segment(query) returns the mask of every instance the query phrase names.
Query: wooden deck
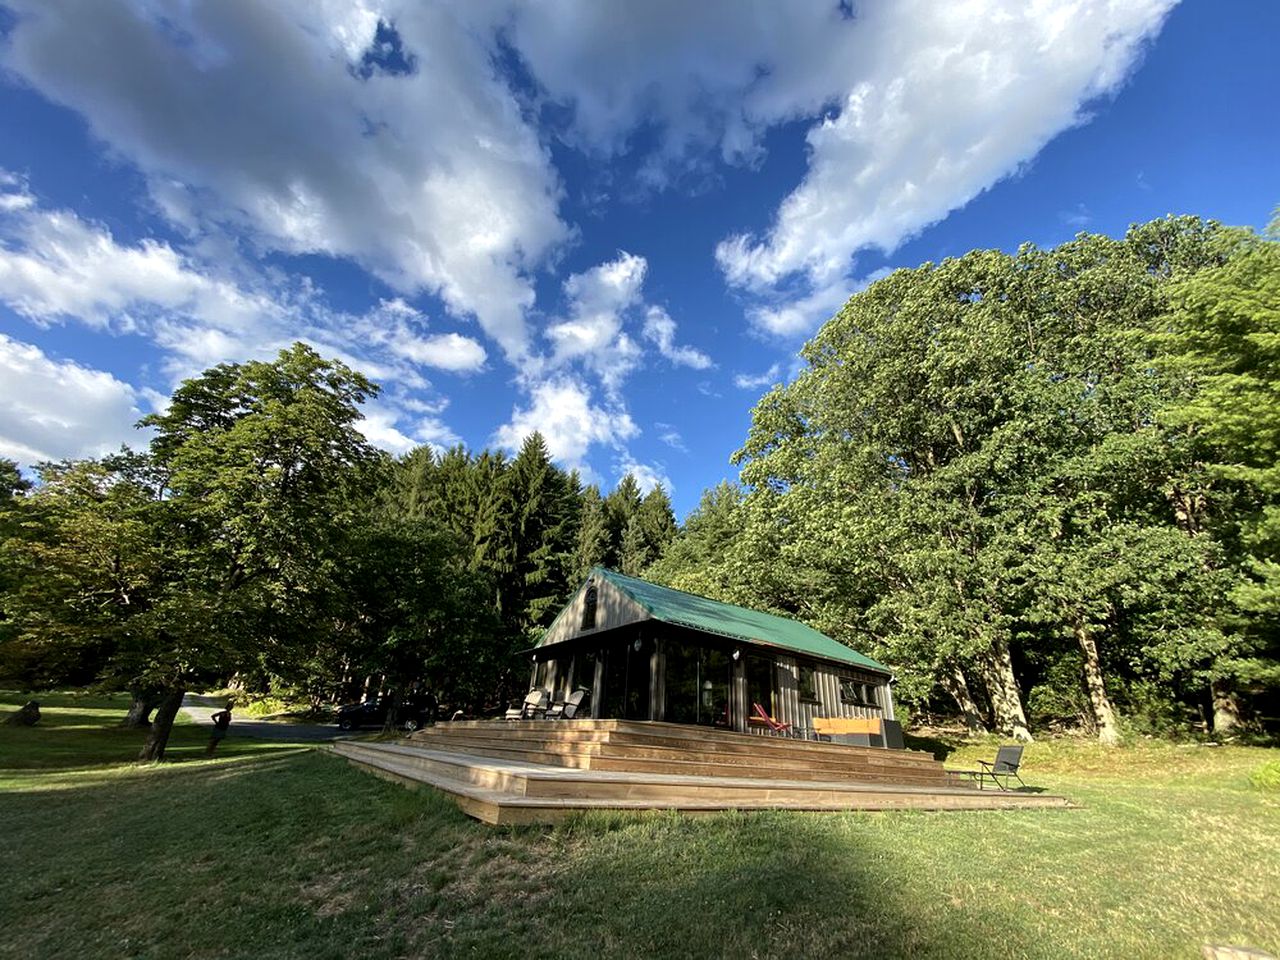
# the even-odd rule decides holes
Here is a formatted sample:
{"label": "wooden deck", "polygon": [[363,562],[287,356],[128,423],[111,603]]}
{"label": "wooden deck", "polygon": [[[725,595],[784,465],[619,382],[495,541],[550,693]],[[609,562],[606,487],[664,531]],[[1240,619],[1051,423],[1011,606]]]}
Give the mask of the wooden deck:
{"label": "wooden deck", "polygon": [[977,790],[972,785],[951,783],[940,763],[923,753],[770,738],[672,724],[613,720],[488,722],[442,723],[398,742],[338,741],[333,750],[370,771],[405,782],[427,784],[453,795],[464,812],[491,824],[550,822],[584,809],[672,809],[695,812],[732,809],[865,810],[899,809],[995,809],[1068,806],[1066,799],[1049,795]]}

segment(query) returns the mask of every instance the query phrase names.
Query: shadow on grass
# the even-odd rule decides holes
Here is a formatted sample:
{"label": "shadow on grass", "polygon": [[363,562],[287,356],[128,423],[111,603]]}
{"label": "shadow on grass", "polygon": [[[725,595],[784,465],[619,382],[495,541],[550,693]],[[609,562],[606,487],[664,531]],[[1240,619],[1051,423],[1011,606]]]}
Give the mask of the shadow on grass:
{"label": "shadow on grass", "polygon": [[[0,787],[16,774],[43,772],[53,774],[134,766],[148,731],[118,726],[128,704],[127,696],[91,696],[57,692],[34,695],[41,702],[42,718],[35,727],[0,726]],[[204,760],[210,737],[205,728],[185,721],[174,724],[163,765],[182,764]],[[230,737],[218,747],[217,758],[254,757],[297,748],[300,744],[290,740],[268,741]],[[0,694],[0,712],[4,712],[10,705],[27,699],[24,695]]]}
{"label": "shadow on grass", "polygon": [[[597,944],[609,945],[604,955],[742,957],[949,957],[989,956],[992,935],[1000,936],[1001,955],[1027,957],[1044,955],[1034,936],[994,904],[940,902],[934,885],[902,884],[901,853],[884,830],[872,827],[874,815],[804,814],[776,811],[718,814],[696,818],[675,814],[587,816],[558,830],[587,840],[575,877],[586,894],[564,907],[596,928]],[[583,945],[566,950],[568,958],[600,955]],[[928,881],[929,864],[920,863],[921,879]]]}
{"label": "shadow on grass", "polygon": [[929,736],[903,733],[904,745],[907,749],[930,753],[937,761],[944,761],[958,748],[960,742],[952,738],[944,736]]}

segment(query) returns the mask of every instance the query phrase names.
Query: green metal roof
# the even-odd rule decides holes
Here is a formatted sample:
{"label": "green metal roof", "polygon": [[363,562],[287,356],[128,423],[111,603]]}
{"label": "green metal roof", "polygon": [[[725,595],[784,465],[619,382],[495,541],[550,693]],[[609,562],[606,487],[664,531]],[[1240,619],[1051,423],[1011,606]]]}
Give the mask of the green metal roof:
{"label": "green metal roof", "polygon": [[798,621],[699,596],[648,582],[597,566],[591,572],[615,586],[645,609],[657,620],[752,643],[766,645],[823,659],[836,661],[887,674],[892,673],[887,667],[855,651]]}

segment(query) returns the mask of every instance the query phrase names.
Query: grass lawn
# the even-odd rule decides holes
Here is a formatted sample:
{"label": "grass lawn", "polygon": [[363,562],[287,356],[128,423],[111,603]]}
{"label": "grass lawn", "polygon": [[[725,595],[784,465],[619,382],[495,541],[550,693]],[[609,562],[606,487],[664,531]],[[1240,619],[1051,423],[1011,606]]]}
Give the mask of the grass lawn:
{"label": "grass lawn", "polygon": [[[1254,789],[1247,776],[1277,751],[1144,742],[1109,752],[1075,741],[1032,745],[1023,760],[1028,780],[1084,804],[1077,810],[960,813],[636,815],[588,816],[556,828],[495,829],[474,823],[432,791],[411,791],[364,774],[331,755],[285,743],[228,739],[216,760],[200,758],[206,738],[192,726],[175,727],[170,763],[147,768],[130,764],[142,735],[113,729],[125,702],[50,694],[41,698],[45,716],[37,729],[0,729],[0,958],[186,957],[323,958],[469,957],[572,958],[649,957],[1198,957],[1203,942],[1236,942],[1280,953],[1280,792]],[[974,746],[952,755],[955,762],[993,754],[992,746]],[[15,708],[21,698],[0,694],[0,712]]]}

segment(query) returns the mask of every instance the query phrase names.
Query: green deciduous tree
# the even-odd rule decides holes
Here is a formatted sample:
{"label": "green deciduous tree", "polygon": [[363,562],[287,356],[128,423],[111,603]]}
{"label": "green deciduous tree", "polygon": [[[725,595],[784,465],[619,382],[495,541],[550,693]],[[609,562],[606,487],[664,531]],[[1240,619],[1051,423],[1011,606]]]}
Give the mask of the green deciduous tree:
{"label": "green deciduous tree", "polygon": [[1186,381],[1184,399],[1164,412],[1163,421],[1188,433],[1210,476],[1227,492],[1206,503],[1184,496],[1183,515],[1196,530],[1206,529],[1222,543],[1239,576],[1231,593],[1230,616],[1223,618],[1232,643],[1213,666],[1214,725],[1225,732],[1238,722],[1237,692],[1243,688],[1259,692],[1280,687],[1280,248],[1280,243],[1239,235],[1237,254],[1222,266],[1185,279],[1174,287],[1169,324],[1157,333],[1168,370]]}
{"label": "green deciduous tree", "polygon": [[156,431],[150,447],[154,465],[167,476],[162,536],[170,566],[167,586],[152,608],[157,627],[141,679],[165,692],[141,759],[161,759],[181,696],[192,682],[260,670],[274,661],[288,659],[287,647],[306,638],[297,631],[307,610],[322,606],[339,564],[343,530],[358,516],[358,508],[381,460],[359,431],[360,405],[377,390],[367,379],[338,362],[325,360],[306,345],[296,344],[272,361],[220,365],[180,385],[166,410],[142,421]]}
{"label": "green deciduous tree", "polygon": [[1160,414],[1185,388],[1154,364],[1149,334],[1166,321],[1172,289],[1218,269],[1239,253],[1236,233],[1184,217],[1137,226],[1122,240],[1084,235],[1051,251],[1026,246],[1014,257],[990,250],[890,275],[854,297],[802,351],[808,365],[791,384],[777,387],[758,403],[741,461],[748,522],[727,552],[746,563],[741,577],[761,603],[797,613],[834,635],[902,667],[903,698],[928,699],[936,683],[976,728],[984,715],[1005,734],[1028,737],[1024,695],[1042,669],[1065,656],[1078,661],[1092,721],[1107,741],[1115,741],[1114,706],[1103,675],[1108,668],[1128,676],[1203,673],[1222,653],[1221,635],[1205,621],[1221,583],[1216,545],[1179,526],[1179,510],[1213,500],[1191,444],[1161,423]]}

